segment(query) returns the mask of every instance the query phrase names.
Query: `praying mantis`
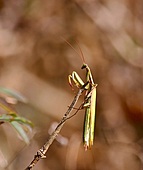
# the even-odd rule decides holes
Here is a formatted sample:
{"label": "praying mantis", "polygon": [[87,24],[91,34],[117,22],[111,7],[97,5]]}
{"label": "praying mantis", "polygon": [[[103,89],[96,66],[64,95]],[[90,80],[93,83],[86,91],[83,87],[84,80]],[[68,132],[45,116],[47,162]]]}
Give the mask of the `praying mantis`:
{"label": "praying mantis", "polygon": [[83,130],[83,142],[85,150],[91,149],[92,144],[93,146],[94,139],[95,121],[96,98],[96,90],[97,84],[95,84],[93,79],[91,71],[89,67],[84,61],[84,56],[81,49],[78,44],[77,44],[80,51],[80,54],[75,50],[69,42],[65,40],[74,50],[82,59],[83,60],[83,64],[81,68],[86,70],[86,80],[85,84],[78,74],[74,70],[71,75],[68,76],[69,83],[72,88],[73,86],[73,82],[75,87],[76,86],[78,88],[84,88],[85,92],[84,101],[82,107],[83,108],[85,108],[84,127]]}

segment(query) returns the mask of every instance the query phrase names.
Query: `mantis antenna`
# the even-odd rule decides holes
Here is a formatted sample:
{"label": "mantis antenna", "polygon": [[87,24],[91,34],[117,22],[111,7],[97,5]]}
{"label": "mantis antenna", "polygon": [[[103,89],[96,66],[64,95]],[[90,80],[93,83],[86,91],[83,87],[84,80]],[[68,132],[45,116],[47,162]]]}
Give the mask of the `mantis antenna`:
{"label": "mantis antenna", "polygon": [[72,49],[76,52],[78,56],[80,56],[81,59],[83,63],[85,63],[84,56],[82,51],[79,45],[78,41],[75,41],[77,45],[80,52],[80,53],[68,42],[65,38],[61,37]]}

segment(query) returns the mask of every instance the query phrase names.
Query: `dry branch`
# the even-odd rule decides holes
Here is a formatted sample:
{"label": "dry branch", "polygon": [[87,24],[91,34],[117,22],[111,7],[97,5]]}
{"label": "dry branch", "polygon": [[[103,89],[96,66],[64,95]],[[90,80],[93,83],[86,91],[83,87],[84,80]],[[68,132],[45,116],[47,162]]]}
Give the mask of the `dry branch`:
{"label": "dry branch", "polygon": [[34,157],[34,158],[30,164],[25,170],[31,170],[37,163],[40,159],[45,158],[46,158],[46,155],[45,155],[48,150],[50,146],[53,142],[61,130],[63,126],[67,119],[68,120],[70,118],[70,114],[77,102],[79,98],[83,92],[84,91],[84,87],[80,89],[79,89],[78,93],[75,96],[67,111],[66,112],[63,117],[59,124],[57,126],[53,133],[49,136],[49,138],[46,142],[42,147],[43,148],[39,149]]}

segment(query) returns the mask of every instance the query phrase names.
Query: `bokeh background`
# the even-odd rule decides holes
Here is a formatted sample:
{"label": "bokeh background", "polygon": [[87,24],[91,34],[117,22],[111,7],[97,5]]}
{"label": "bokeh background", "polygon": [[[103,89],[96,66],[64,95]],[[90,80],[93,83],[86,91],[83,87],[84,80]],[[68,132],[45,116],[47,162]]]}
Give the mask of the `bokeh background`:
{"label": "bokeh background", "polygon": [[90,66],[95,81],[98,85],[97,90],[97,107],[96,124],[95,143],[91,150],[85,152],[82,143],[82,132],[84,116],[84,111],[80,111],[76,116],[66,122],[59,136],[50,148],[47,154],[47,158],[41,161],[35,166],[34,170],[143,170],[143,162],[143,0],[80,0],[54,0],[50,1],[44,0],[0,0],[0,86],[16,90],[28,99],[28,103],[24,104],[19,102],[16,106],[19,114],[31,120],[34,124],[33,131],[28,135],[31,138],[29,146],[20,140],[14,130],[7,123],[0,125],[0,170],[21,170],[27,167],[32,160],[36,152],[45,142],[48,138],[49,134],[53,131],[57,122],[59,122],[75,95],[69,86],[67,78],[70,73],[74,70],[78,72],[84,80],[85,72],[81,69],[82,63],[81,58],[76,54],[74,50],[65,43],[61,37],[63,37],[72,44],[73,47],[78,50],[76,42],[77,40],[84,54],[86,63]]}

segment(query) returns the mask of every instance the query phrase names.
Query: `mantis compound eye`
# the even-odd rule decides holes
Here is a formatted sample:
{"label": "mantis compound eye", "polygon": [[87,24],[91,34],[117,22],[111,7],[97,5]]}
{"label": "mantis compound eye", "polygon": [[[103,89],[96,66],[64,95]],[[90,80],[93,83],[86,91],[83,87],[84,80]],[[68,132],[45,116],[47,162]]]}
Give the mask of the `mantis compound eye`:
{"label": "mantis compound eye", "polygon": [[81,68],[82,69],[87,68],[87,64],[84,63]]}

